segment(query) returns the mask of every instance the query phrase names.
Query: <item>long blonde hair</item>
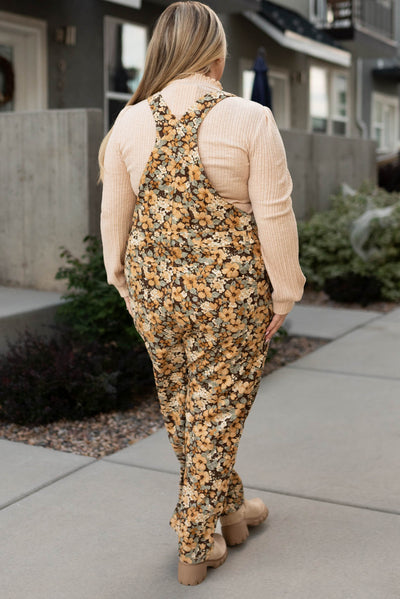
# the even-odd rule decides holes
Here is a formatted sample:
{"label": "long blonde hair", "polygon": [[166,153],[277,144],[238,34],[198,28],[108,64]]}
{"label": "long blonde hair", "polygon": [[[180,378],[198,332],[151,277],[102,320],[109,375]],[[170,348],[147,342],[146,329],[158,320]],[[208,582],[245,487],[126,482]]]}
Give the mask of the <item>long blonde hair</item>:
{"label": "long blonde hair", "polygon": [[[125,106],[133,105],[147,98],[163,88],[173,80],[183,78],[198,72],[205,74],[209,71],[211,64],[217,59],[226,57],[227,47],[225,34],[221,21],[213,10],[203,3],[196,1],[175,2],[167,7],[158,19],[148,47],[143,75],[138,87]],[[103,181],[105,152],[112,127],[101,143],[98,156],[100,172],[99,181]]]}

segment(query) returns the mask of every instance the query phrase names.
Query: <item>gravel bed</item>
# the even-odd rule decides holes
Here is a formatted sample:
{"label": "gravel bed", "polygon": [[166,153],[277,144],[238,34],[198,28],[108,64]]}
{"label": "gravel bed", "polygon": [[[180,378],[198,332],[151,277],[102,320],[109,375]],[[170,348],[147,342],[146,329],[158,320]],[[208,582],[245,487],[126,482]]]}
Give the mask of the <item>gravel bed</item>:
{"label": "gravel bed", "polygon": [[[163,426],[163,422],[158,403],[155,389],[151,389],[147,395],[131,409],[126,410],[103,413],[77,421],[63,419],[46,425],[28,425],[24,426],[0,421],[0,438],[46,447],[96,458],[100,458],[113,453],[130,445],[152,434]],[[327,342],[326,341],[294,336],[284,338],[275,345],[271,344],[271,359],[267,360],[263,376],[313,351]]]}

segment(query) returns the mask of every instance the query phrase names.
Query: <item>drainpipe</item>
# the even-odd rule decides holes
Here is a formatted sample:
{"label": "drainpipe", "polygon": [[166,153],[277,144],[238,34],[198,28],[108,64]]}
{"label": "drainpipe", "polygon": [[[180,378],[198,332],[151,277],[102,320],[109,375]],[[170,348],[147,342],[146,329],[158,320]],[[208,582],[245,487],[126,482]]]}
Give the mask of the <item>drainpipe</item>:
{"label": "drainpipe", "polygon": [[368,139],[368,133],[367,126],[366,122],[362,120],[362,108],[363,86],[363,58],[357,58],[357,64],[356,87],[356,124],[361,132],[362,139]]}

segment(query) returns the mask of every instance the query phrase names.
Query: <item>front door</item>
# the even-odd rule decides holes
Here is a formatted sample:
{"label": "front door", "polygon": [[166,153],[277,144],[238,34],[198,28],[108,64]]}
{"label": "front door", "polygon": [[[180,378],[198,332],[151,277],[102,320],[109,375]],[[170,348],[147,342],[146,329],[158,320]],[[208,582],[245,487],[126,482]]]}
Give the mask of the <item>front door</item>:
{"label": "front door", "polygon": [[[6,12],[0,12],[0,99],[0,111],[33,111],[47,108],[47,55],[46,22]],[[13,93],[5,95],[6,91],[10,92],[11,87],[10,78],[14,78]]]}

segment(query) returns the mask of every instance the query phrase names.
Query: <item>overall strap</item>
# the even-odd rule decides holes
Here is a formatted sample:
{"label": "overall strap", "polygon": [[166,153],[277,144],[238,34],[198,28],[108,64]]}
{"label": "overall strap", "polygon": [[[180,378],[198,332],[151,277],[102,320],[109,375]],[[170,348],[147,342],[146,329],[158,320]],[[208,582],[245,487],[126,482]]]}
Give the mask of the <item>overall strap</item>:
{"label": "overall strap", "polygon": [[163,98],[161,92],[159,92],[148,98],[149,105],[152,111],[155,120],[158,139],[162,139],[171,134],[171,128],[177,134],[187,134],[187,130],[189,125],[191,135],[196,136],[200,125],[208,112],[218,103],[227,97],[235,96],[234,94],[222,91],[208,93],[197,100],[196,104],[189,108],[179,119],[173,115]]}

